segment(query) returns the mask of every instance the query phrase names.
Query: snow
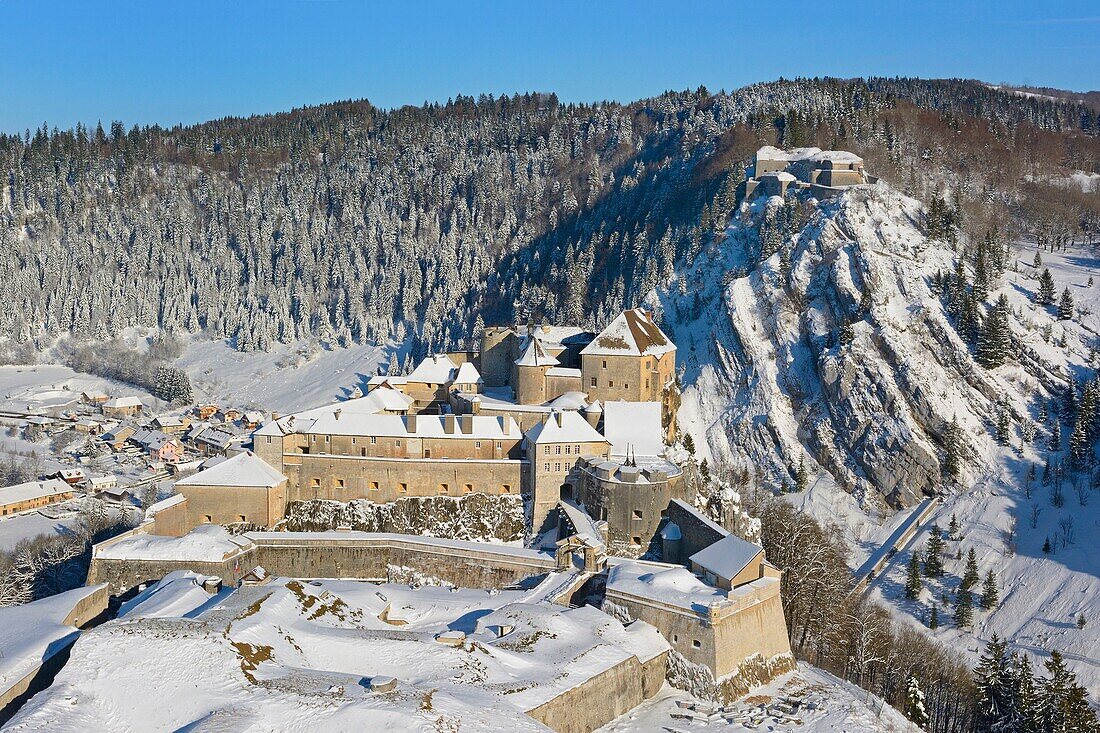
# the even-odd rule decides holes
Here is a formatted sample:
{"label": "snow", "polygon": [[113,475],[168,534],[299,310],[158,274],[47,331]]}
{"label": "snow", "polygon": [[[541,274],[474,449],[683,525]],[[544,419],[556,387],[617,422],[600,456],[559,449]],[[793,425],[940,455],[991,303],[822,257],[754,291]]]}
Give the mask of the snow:
{"label": "snow", "polygon": [[662,405],[658,402],[642,402],[608,401],[604,405],[604,435],[611,444],[611,455],[616,456],[625,456],[629,453],[645,456],[656,456],[664,452],[664,445],[662,423]]}
{"label": "snow", "polygon": [[175,482],[177,486],[192,486],[263,487],[274,487],[287,480],[284,476],[250,451],[245,451],[220,462],[216,465]]}
{"label": "snow", "polygon": [[454,379],[454,383],[460,385],[464,385],[483,384],[483,380],[480,374],[472,362],[463,362],[459,367]]}
{"label": "snow", "polygon": [[520,356],[514,363],[518,366],[533,366],[537,367],[546,366],[552,367],[560,364],[559,360],[547,352],[538,339],[529,340],[526,347]]}
{"label": "snow", "polygon": [[[279,579],[205,600],[196,575],[175,573],[134,600],[123,617],[86,632],[52,686],[29,702],[9,724],[14,731],[157,730],[189,729],[311,731],[320,730],[459,731],[478,733],[547,731],[522,713],[629,658],[647,659],[669,648],[653,627],[636,622],[627,627],[592,607],[569,609],[548,604],[523,602],[525,591],[487,591],[329,580],[306,583]],[[395,686],[391,692],[372,693],[374,687]]]}
{"label": "snow", "polygon": [[535,425],[527,432],[526,437],[532,444],[537,445],[555,443],[607,443],[606,439],[578,413],[573,411],[554,411],[542,422]]}
{"label": "snow", "polygon": [[421,361],[411,373],[407,375],[407,381],[429,384],[445,384],[451,382],[458,369],[457,365],[447,355],[430,355]]}
{"label": "snow", "polygon": [[[760,717],[760,723],[752,727],[758,730],[792,731],[798,733],[919,733],[919,729],[911,723],[898,711],[853,685],[844,682],[822,670],[800,662],[798,670],[778,678],[749,696],[727,707],[733,716]],[[667,731],[671,733],[737,733],[750,729],[738,722],[728,722],[720,713],[709,713],[711,706],[694,699],[687,693],[666,685],[657,696],[599,729],[594,733],[633,733],[637,731]],[[789,722],[768,711],[768,706],[782,696],[800,699],[802,704],[797,712],[798,723]],[[695,721],[673,717],[689,713],[692,705],[698,711]]]}
{"label": "snow", "polygon": [[[461,432],[460,417],[422,414],[415,417],[415,429],[410,431],[408,426],[409,418],[404,416],[383,414],[345,414],[341,411],[338,418],[335,410],[325,410],[307,427],[296,424],[298,432],[322,435],[342,435],[400,437],[412,436],[417,437],[501,440],[520,436],[519,426],[511,416],[500,417],[484,415],[473,415],[471,432]],[[446,432],[445,425],[448,417],[454,420],[455,426],[453,432]]]}
{"label": "snow", "polygon": [[136,533],[96,548],[96,556],[105,559],[124,559],[174,561],[219,562],[253,543],[245,537],[232,536],[222,525],[202,524],[180,537],[173,537]]}
{"label": "snow", "polygon": [[606,588],[610,591],[618,592],[657,601],[681,608],[705,613],[711,603],[724,602],[727,598],[726,591],[707,585],[684,567],[637,561],[629,561],[609,558],[609,568]]}
{"label": "snow", "polygon": [[366,381],[377,373],[379,366],[392,358],[395,350],[392,345],[363,344],[342,348],[334,346],[320,349],[301,343],[291,345],[273,344],[271,352],[238,352],[225,341],[193,341],[173,364],[186,370],[191,380],[196,403],[207,402],[261,408],[285,413],[333,401],[345,395],[355,386],[365,386]]}
{"label": "snow", "polygon": [[653,321],[651,315],[643,309],[635,308],[621,313],[581,351],[581,355],[605,355],[609,356],[628,355],[643,355],[659,357],[676,349],[676,347]]}
{"label": "snow", "polygon": [[0,608],[0,689],[6,690],[36,669],[40,664],[66,646],[80,632],[74,627],[64,623],[66,617],[80,601],[102,588],[102,586],[86,586],[26,604]]}
{"label": "snow", "polygon": [[568,500],[562,499],[559,504],[571,523],[577,536],[591,546],[597,548],[602,552],[606,552],[606,546],[599,528],[594,519],[581,507]]}
{"label": "snow", "polygon": [[733,578],[759,555],[763,552],[761,547],[733,535],[728,535],[722,539],[697,552],[689,558],[690,562],[712,573],[716,576],[728,580]]}
{"label": "snow", "polygon": [[39,481],[31,481],[6,487],[0,488],[0,505],[13,504],[41,498],[55,497],[73,492],[73,487],[67,483],[56,478]]}

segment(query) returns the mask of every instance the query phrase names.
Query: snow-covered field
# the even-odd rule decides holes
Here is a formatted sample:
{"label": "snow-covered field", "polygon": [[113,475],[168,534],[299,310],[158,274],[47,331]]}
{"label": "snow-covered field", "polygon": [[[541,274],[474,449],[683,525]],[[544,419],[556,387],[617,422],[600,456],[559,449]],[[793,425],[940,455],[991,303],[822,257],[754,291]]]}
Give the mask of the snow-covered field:
{"label": "snow-covered field", "polygon": [[271,352],[238,352],[223,341],[196,341],[189,344],[174,364],[188,371],[196,400],[220,401],[240,407],[254,407],[282,412],[289,412],[326,404],[345,397],[357,385],[365,391],[367,379],[376,374],[379,365],[388,365],[393,353],[393,346],[355,345],[348,348],[333,347],[326,349],[317,347],[311,353],[304,344],[276,345]]}

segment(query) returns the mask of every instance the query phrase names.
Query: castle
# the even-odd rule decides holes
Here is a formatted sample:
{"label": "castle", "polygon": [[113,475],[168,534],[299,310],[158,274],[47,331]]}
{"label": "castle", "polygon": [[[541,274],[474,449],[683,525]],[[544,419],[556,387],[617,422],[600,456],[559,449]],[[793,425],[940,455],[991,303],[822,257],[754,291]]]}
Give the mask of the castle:
{"label": "castle", "polygon": [[876,178],[866,173],[862,158],[848,151],[824,151],[816,147],[796,148],[786,151],[770,146],[763,146],[756,152],[753,166],[746,172],[745,191],[746,199],[756,193],[766,196],[785,196],[789,190],[809,190],[812,195],[821,198],[835,194],[851,186],[876,182]]}
{"label": "castle", "polygon": [[[572,327],[486,327],[479,351],[429,355],[409,375],[372,377],[365,396],[268,421],[252,435],[255,458],[286,479],[261,488],[225,484],[221,493],[211,484],[220,477],[181,480],[179,490],[187,496],[193,523],[251,522],[270,526],[280,519],[288,502],[313,499],[391,501],[414,496],[521,493],[528,502],[533,536],[553,529],[555,510],[562,499],[581,501],[607,522],[611,541],[631,554],[642,554],[652,542],[669,501],[682,495],[682,471],[663,457],[667,440],[675,432],[675,347],[645,310],[625,310],[598,335]],[[242,513],[240,493],[262,494]]]}
{"label": "castle", "polygon": [[[459,586],[494,589],[538,582],[526,597],[531,604],[594,605],[632,628],[655,628],[669,651],[645,658],[627,672],[632,679],[642,670],[654,682],[614,701],[625,710],[643,701],[685,665],[710,678],[715,697],[728,700],[793,666],[780,597],[780,571],[768,562],[761,547],[733,536],[686,502],[683,470],[667,457],[678,399],[675,372],[676,347],[645,310],[625,310],[597,335],[577,328],[546,326],[486,328],[478,350],[429,355],[409,375],[372,377],[363,396],[269,420],[253,432],[251,448],[176,482],[177,494],[150,508],[141,526],[94,546],[88,583],[104,582],[117,594],[184,569],[237,586],[265,582],[272,577],[390,579],[395,568]],[[388,503],[408,498],[474,494],[522,494],[527,511],[527,547],[338,529],[324,532],[249,532],[234,536],[218,525],[240,523],[276,526],[291,502],[315,499]],[[592,707],[581,717],[569,696],[559,696],[528,712],[556,730],[592,730],[615,716]],[[598,697],[607,681],[595,677],[576,692]]]}

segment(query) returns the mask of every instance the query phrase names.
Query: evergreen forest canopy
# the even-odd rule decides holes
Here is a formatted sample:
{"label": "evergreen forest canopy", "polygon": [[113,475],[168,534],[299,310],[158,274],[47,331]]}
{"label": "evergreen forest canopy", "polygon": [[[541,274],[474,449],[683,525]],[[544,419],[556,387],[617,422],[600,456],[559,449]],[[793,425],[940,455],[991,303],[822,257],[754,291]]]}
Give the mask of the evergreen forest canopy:
{"label": "evergreen forest canopy", "polygon": [[60,335],[102,341],[133,325],[230,339],[244,352],[311,337],[337,343],[412,339],[414,354],[456,346],[476,324],[542,318],[599,327],[624,307],[631,307],[720,230],[736,202],[736,188],[755,149],[763,144],[848,148],[865,157],[868,169],[915,197],[950,196],[967,229],[1016,233],[1063,242],[1100,230],[1100,197],[1047,183],[1068,170],[1100,171],[1100,124],[1096,109],[1079,100],[1027,96],[971,81],[903,79],[802,79],[759,84],[716,96],[702,88],[630,103],[563,104],[552,94],[471,97],[386,111],[362,101],[349,101],[244,119],[229,118],[187,127],[41,129],[0,139],[0,279],[0,327],[8,352],[44,348]]}

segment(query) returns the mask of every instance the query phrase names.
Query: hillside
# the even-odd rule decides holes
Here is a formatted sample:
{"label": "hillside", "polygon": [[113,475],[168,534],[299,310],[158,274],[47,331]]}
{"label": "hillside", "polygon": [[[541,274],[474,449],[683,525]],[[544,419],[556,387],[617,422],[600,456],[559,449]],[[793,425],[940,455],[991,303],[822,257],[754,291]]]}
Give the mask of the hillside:
{"label": "hillside", "polygon": [[[1091,550],[1100,527],[1094,475],[1097,405],[1092,398],[1100,290],[1088,282],[1099,272],[1093,250],[1040,251],[1041,266],[1035,267],[1035,248],[1018,242],[966,247],[928,236],[928,211],[918,202],[879,182],[825,202],[758,198],[738,211],[725,232],[648,299],[680,347],[684,392],[679,421],[718,476],[745,492],[760,484],[793,493],[791,499],[823,521],[839,521],[853,549],[853,569],[891,533],[893,511],[937,494],[944,504],[872,587],[872,594],[918,626],[927,624],[930,605],[938,605],[942,620],[938,635],[975,661],[994,632],[1028,653],[1061,650],[1087,686],[1100,680],[1100,662],[1091,651],[1097,647],[1097,566]],[[965,554],[975,547],[981,574],[995,572],[1002,592],[999,608],[978,612],[972,629],[959,629],[950,620]],[[909,553],[922,550],[933,520],[945,531],[954,514],[961,539],[949,542],[946,577],[929,580],[916,603],[903,595]],[[1002,294],[1007,304],[1003,364],[983,367],[983,335]],[[1057,293],[1066,288],[1076,304],[1072,318],[1062,319],[1056,307],[1035,305],[1042,269],[1051,270]],[[981,280],[988,280],[987,294],[972,304],[982,325],[974,340],[953,294],[964,288],[972,299]],[[985,263],[985,248],[1007,254],[1002,266]],[[962,286],[942,282],[943,273],[962,272]],[[805,486],[798,486],[798,465],[806,468]],[[1081,448],[1069,437],[1081,425]]]}
{"label": "hillside", "polygon": [[486,323],[534,317],[596,325],[639,301],[685,258],[691,258],[731,211],[742,165],[761,143],[848,148],[866,157],[869,168],[907,193],[924,199],[946,186],[974,223],[1055,239],[1077,237],[1081,226],[1097,230],[1098,205],[1084,193],[1074,202],[1048,180],[1100,170],[1095,111],[1077,101],[1027,97],[966,80],[814,79],[756,84],[730,93],[680,92],[630,103],[563,105],[551,94],[461,97],[444,104],[384,111],[364,101],[338,103],[249,119],[226,119],[189,127],[50,130],[0,138],[0,274],[5,280],[0,321],[7,358],[25,360],[63,335],[100,340],[139,326],[229,339],[239,351],[263,350],[312,338],[339,345],[410,341],[415,355],[463,340],[479,316]]}

